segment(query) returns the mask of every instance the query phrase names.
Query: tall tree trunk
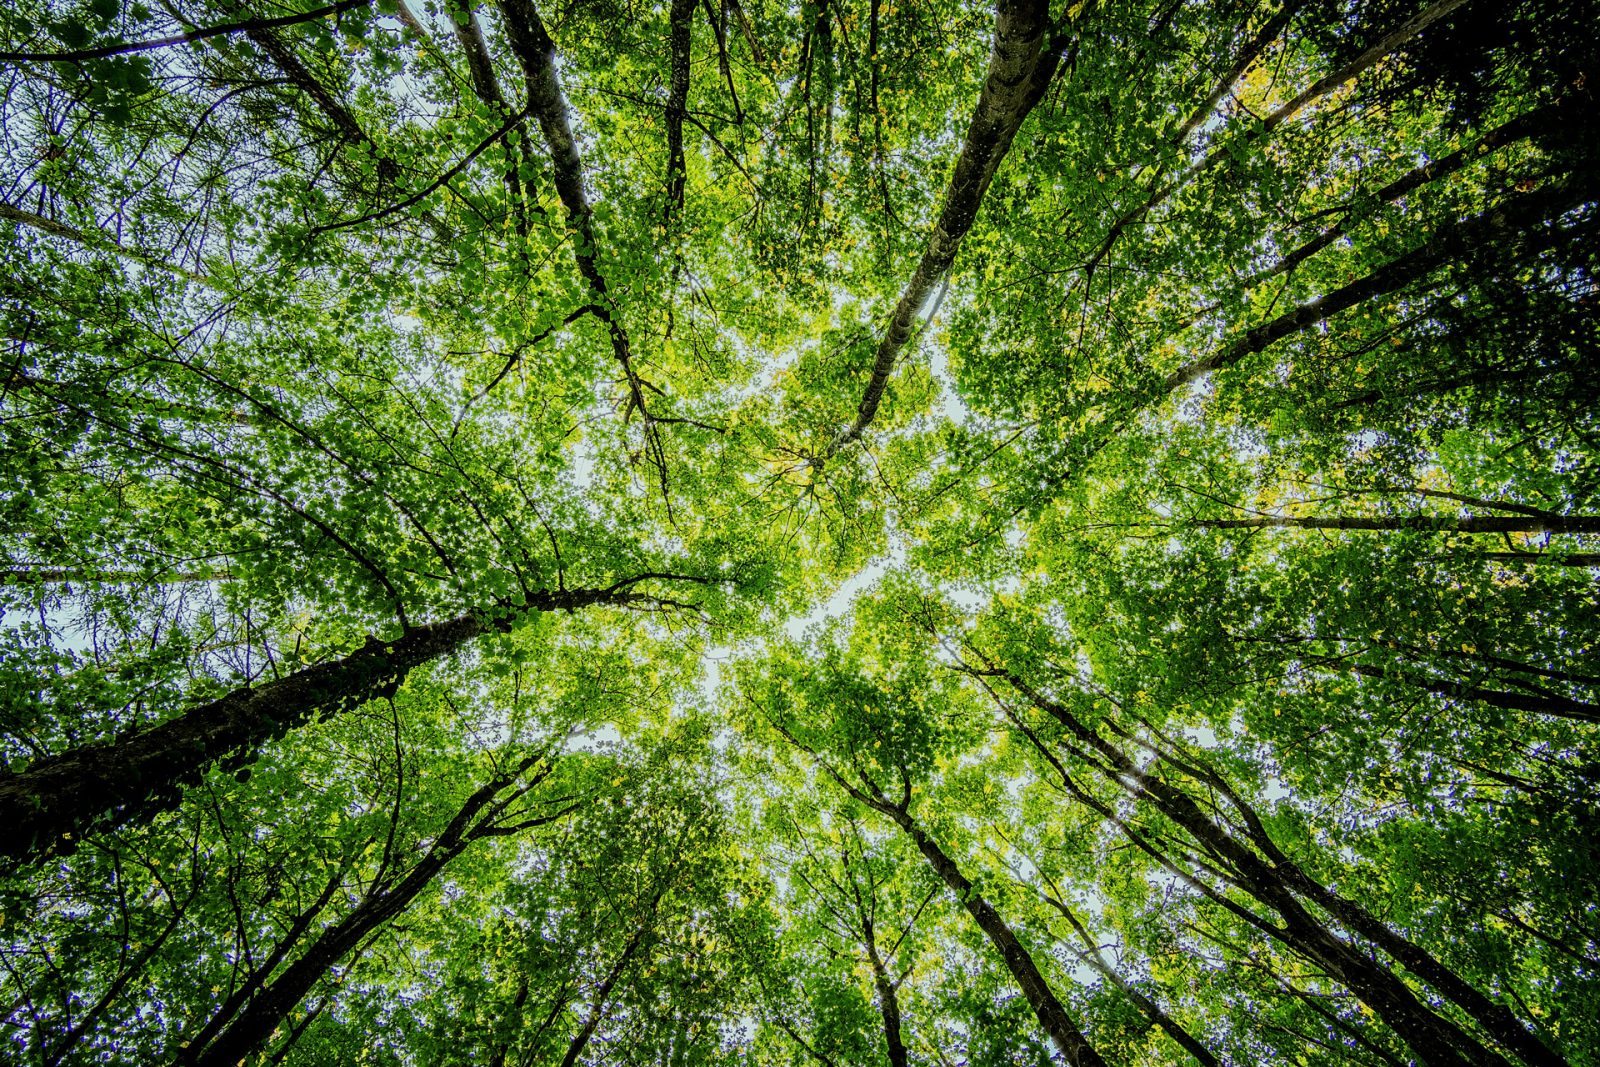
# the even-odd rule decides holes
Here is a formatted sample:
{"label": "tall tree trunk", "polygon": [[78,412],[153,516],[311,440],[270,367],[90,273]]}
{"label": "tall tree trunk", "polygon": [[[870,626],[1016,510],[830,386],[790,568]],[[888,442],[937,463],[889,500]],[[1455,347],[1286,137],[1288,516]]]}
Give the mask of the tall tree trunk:
{"label": "tall tree trunk", "polygon": [[145,819],[175,802],[181,789],[219,759],[256,748],[320,713],[337,712],[393,690],[414,666],[457,649],[487,628],[475,615],[465,616],[417,628],[390,644],[371,639],[357,651],[341,659],[310,667],[259,687],[242,687],[167,721],[110,743],[84,746],[35,761],[21,772],[0,777],[0,819],[11,831],[0,840],[0,854],[16,859],[37,856],[64,845],[72,836],[104,820],[114,824]]}
{"label": "tall tree trunk", "polygon": [[1117,987],[1155,1026],[1159,1026],[1170,1037],[1204,1067],[1221,1067],[1221,1062],[1217,1057],[1151,998],[1129,983],[1104,957],[1100,949],[1067,904],[1056,896],[1044,895],[1044,900],[1066,919],[1085,947],[1078,954],[1090,967]]}
{"label": "tall tree trunk", "polygon": [[328,906],[345,883],[346,867],[342,865],[330,877],[317,899],[295,917],[262,962],[254,966],[200,1030],[188,1039],[193,1049],[203,1049],[214,1039],[268,981],[287,955],[296,948],[313,923]]}
{"label": "tall tree trunk", "polygon": [[[1277,127],[1319,99],[1345,85],[1444,16],[1462,5],[1467,0],[1438,0],[1377,41],[1373,45],[1341,67],[1324,76],[1249,129],[1238,140],[1216,145],[1201,159],[1170,181],[1157,186],[1142,203],[1116,220],[1109,228],[1105,238],[1081,269],[1091,276],[1102,264],[1123,232],[1142,221],[1150,212],[1199,175],[1231,158],[1241,146],[1264,142]],[[1298,11],[1303,0],[1290,0],[1254,37],[1228,72],[1180,129],[1173,143],[1182,150],[1187,137],[1203,122],[1212,117],[1219,102],[1279,36]]]}
{"label": "tall tree trunk", "polygon": [[[475,95],[504,120],[512,118],[515,113],[501,89],[478,17],[472,5],[468,4],[465,9],[465,19],[460,21],[453,15],[448,20],[465,55]],[[519,117],[515,127],[521,136],[515,150],[511,153],[503,176],[519,236],[526,236],[528,227],[527,206],[516,160],[526,158],[531,148],[525,123]],[[402,0],[400,7],[402,17],[413,23],[419,33],[425,32]]]}
{"label": "tall tree trunk", "polygon": [[908,1067],[908,1054],[902,1037],[902,1017],[895,983],[878,951],[873,922],[869,916],[862,914],[861,919],[863,935],[874,977],[874,984],[883,1025],[886,1053],[891,1067]]}
{"label": "tall tree trunk", "polygon": [[[491,780],[471,795],[420,861],[397,882],[372,892],[342,920],[325,929],[305,952],[262,989],[216,1037],[203,1047],[191,1046],[177,1058],[181,1067],[234,1067],[270,1039],[270,1035],[328,972],[372,933],[402,913],[448,863],[479,838],[506,832],[493,824],[508,804],[548,775],[548,764],[506,797],[502,797],[535,762],[530,757],[511,772]],[[570,813],[570,808],[546,817],[524,821],[515,828],[520,830],[554,821]]]}
{"label": "tall tree trunk", "polygon": [[570,123],[568,105],[555,69],[556,47],[531,0],[501,0],[500,6],[509,42],[524,71],[528,106],[539,127],[551,162],[556,193],[566,209],[573,234],[573,254],[580,273],[595,296],[596,317],[606,324],[614,356],[629,380],[631,403],[645,415],[643,388],[632,365],[631,341],[610,300],[607,280],[599,267],[592,209],[585,185],[583,164]]}
{"label": "tall tree trunk", "polygon": [[656,418],[647,407],[645,391],[661,391],[645,382],[636,370],[630,336],[615,308],[606,278],[600,267],[593,209],[586,192],[582,159],[571,129],[568,104],[555,69],[557,50],[532,0],[499,0],[508,41],[524,73],[529,112],[535,117],[551,161],[556,192],[568,214],[575,262],[593,297],[594,316],[606,326],[614,359],[621,368],[628,390],[624,421],[636,410],[645,424],[645,448],[654,467],[670,517],[671,512],[666,455],[657,424],[677,420]]}
{"label": "tall tree trunk", "polygon": [[1158,388],[1162,397],[1195,381],[1207,373],[1230,366],[1280,340],[1322,322],[1343,311],[1374,298],[1392,293],[1420,280],[1443,265],[1476,255],[1491,255],[1500,260],[1518,258],[1548,245],[1553,231],[1541,227],[1594,197],[1598,185],[1595,176],[1578,174],[1511,199],[1473,217],[1439,229],[1416,248],[1384,264],[1363,277],[1244,332],[1230,344],[1211,355],[1192,362],[1170,374]]}
{"label": "tall tree trunk", "polygon": [[919,313],[952,263],[974,221],[987,190],[1024,119],[1043,96],[1059,64],[1059,42],[1045,43],[1049,24],[1048,4],[1040,0],[1000,0],[996,9],[994,38],[987,76],[935,224],[915,272],[905,288],[876,351],[873,367],[854,422],[834,439],[821,459],[825,460],[859,438],[873,420],[898,357],[911,336]]}
{"label": "tall tree trunk", "polygon": [[1278,913],[1285,923],[1277,935],[1292,948],[1321,965],[1359,996],[1426,1062],[1442,1064],[1507,1064],[1506,1059],[1421,1002],[1404,982],[1346,938],[1338,936],[1308,910],[1302,900],[1316,905],[1353,932],[1369,940],[1470,1014],[1481,1028],[1528,1063],[1542,1067],[1566,1067],[1566,1060],[1548,1048],[1514,1016],[1428,953],[1350,900],[1332,892],[1298,867],[1276,846],[1255,814],[1222,780],[1211,774],[1203,780],[1219,788],[1244,816],[1258,853],[1205,813],[1189,794],[1138,766],[1128,754],[1082,722],[1064,706],[1043,696],[1014,674],[1004,673],[1006,680],[1029,701],[1062,724],[1070,736],[1100,757],[1092,762],[1111,782],[1157,809],[1231,869],[1227,876],[1237,887]]}
{"label": "tall tree trunk", "polygon": [[610,994],[642,944],[645,937],[653,927],[660,902],[665,893],[664,887],[653,898],[645,916],[635,928],[617,959],[591,998],[590,1008],[580,1029],[570,1043],[559,1067],[573,1067],[586,1048],[603,1018]]}
{"label": "tall tree trunk", "polygon": [[909,780],[900,803],[893,802],[874,784],[869,783],[870,792],[852,784],[819,757],[818,762],[837,783],[855,799],[890,818],[910,838],[938,876],[954,894],[998,952],[1050,1039],[1072,1067],[1105,1067],[1105,1061],[1068,1014],[1029,953],[1000,914],[961,871],[958,865],[922,828],[909,811],[910,795]]}
{"label": "tall tree trunk", "polygon": [[918,824],[904,807],[890,805],[877,807],[893,819],[912,840],[932,868],[953,892],[999,953],[1047,1033],[1068,1063],[1076,1067],[1104,1067],[1105,1062],[1065,1010],[1031,956],[1001,915],[964,875],[955,862]]}
{"label": "tall tree trunk", "polygon": [[1524,711],[1587,722],[1600,722],[1600,705],[1554,694],[1544,695],[1495,690],[1438,679],[1411,677],[1379,667],[1355,664],[1347,667],[1355,673],[1367,677],[1393,679],[1441,696],[1481,703],[1508,710]]}
{"label": "tall tree trunk", "polygon": [[[291,82],[311,99],[319,110],[334,126],[345,141],[369,146],[375,159],[378,184],[374,193],[381,197],[385,186],[401,173],[401,166],[392,156],[382,153],[378,145],[359,123],[353,114],[316,76],[297,55],[289,43],[267,25],[246,30],[249,38],[266,53]],[[430,210],[424,210],[421,216],[441,243],[454,239],[451,230]]]}
{"label": "tall tree trunk", "polygon": [[[1494,150],[1530,137],[1557,129],[1562,123],[1571,121],[1571,105],[1547,104],[1520,115],[1489,131],[1471,145],[1425,163],[1373,192],[1371,196],[1377,203],[1388,204],[1478,161]],[[1355,220],[1348,217],[1340,224],[1331,226],[1252,278],[1249,285],[1256,285],[1272,277],[1291,272],[1303,263],[1344,236]]]}
{"label": "tall tree trunk", "polygon": [[686,184],[686,171],[683,137],[683,128],[690,82],[693,17],[695,0],[672,0],[669,19],[670,85],[665,117],[668,147],[668,157],[666,173],[666,200],[662,218],[669,223],[683,210]]}
{"label": "tall tree trunk", "polygon": [[[1020,718],[1011,718],[1038,752],[1052,765],[1070,794],[1120,829],[1131,842],[1176,876],[1227,911],[1323,969],[1333,979],[1345,985],[1416,1052],[1421,1062],[1431,1067],[1465,1067],[1485,1064],[1510,1067],[1503,1057],[1487,1049],[1421,1003],[1403,981],[1314,919],[1294,896],[1279,886],[1263,886],[1237,871],[1219,873],[1234,886],[1279,915],[1284,925],[1278,925],[1235,901],[1185,870],[1180,860],[1171,857],[1078,784],[1050,748]],[[1216,857],[1214,835],[1209,834],[1200,843]],[[1136,786],[1118,783],[1138,795]]]}
{"label": "tall tree trunk", "polygon": [[1471,516],[1463,518],[1424,515],[1420,516],[1343,516],[1309,517],[1261,516],[1248,518],[1196,520],[1189,525],[1206,529],[1246,529],[1279,528],[1375,531],[1426,531],[1448,533],[1548,533],[1557,534],[1600,533],[1600,516],[1584,515],[1541,517],[1507,516]]}
{"label": "tall tree trunk", "polygon": [[[523,974],[520,980],[508,1014],[512,1021],[519,1019],[523,1008],[528,998],[530,990],[527,975]],[[508,1038],[496,1043],[487,1062],[489,1067],[505,1067],[513,1038]]]}
{"label": "tall tree trunk", "polygon": [[[493,627],[476,614],[469,614],[412,629],[391,643],[370,638],[360,649],[341,659],[313,666],[257,687],[245,686],[160,724],[106,744],[85,745],[34,761],[24,771],[0,775],[0,823],[9,831],[0,837],[0,857],[33,860],[71,843],[71,837],[97,825],[144,821],[176,802],[183,786],[194,782],[212,764],[227,757],[253,754],[260,746],[316,716],[337,713],[394,690],[414,667],[451,653]],[[573,610],[598,604],[625,605],[648,597],[624,591],[630,580],[612,588],[534,593],[521,611]]]}

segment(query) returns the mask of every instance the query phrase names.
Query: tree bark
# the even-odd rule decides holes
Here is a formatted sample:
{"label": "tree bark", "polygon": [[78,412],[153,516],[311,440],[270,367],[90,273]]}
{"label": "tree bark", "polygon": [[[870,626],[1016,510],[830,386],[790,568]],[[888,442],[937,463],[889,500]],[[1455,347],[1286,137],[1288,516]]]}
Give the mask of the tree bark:
{"label": "tree bark", "polygon": [[912,335],[917,316],[952,263],[974,221],[987,190],[1023,121],[1043,96],[1059,63],[1059,46],[1053,41],[1045,47],[1049,25],[1048,4],[1039,0],[1002,0],[997,4],[994,37],[987,76],[947,189],[939,217],[929,237],[921,260],[903,292],[876,351],[873,367],[854,422],[832,441],[821,459],[828,459],[859,438],[873,420],[898,357]]}
{"label": "tree bark", "polygon": [[[1570,120],[1570,107],[1551,103],[1520,115],[1491,130],[1473,144],[1419,166],[1372,193],[1372,198],[1379,203],[1391,203],[1480,159],[1494,150],[1538,134],[1558,128],[1561,123]],[[1330,227],[1254,277],[1252,285],[1291,271],[1346,234],[1349,225],[1348,221]]]}
{"label": "tree bark", "polygon": [[1043,899],[1066,919],[1084,945],[1084,949],[1079,955],[1088,965],[1118,988],[1151,1022],[1162,1030],[1204,1067],[1221,1067],[1221,1061],[1152,999],[1128,982],[1103,956],[1093,939],[1065,902],[1056,897],[1044,895]]}
{"label": "tree bark", "polygon": [[[1317,100],[1349,82],[1442,17],[1461,6],[1467,0],[1439,0],[1385,36],[1341,68],[1327,74],[1257,124],[1239,139],[1245,145],[1264,141],[1275,128]],[[1129,226],[1136,224],[1194,178],[1231,157],[1239,145],[1228,143],[1215,146],[1198,162],[1164,185],[1158,185],[1139,206],[1114,221],[1096,252],[1085,262],[1083,269],[1092,274],[1111,252],[1112,247]],[[1180,146],[1199,124],[1211,115],[1216,105],[1268,45],[1278,37],[1300,6],[1300,0],[1292,0],[1254,38],[1225,77],[1185,123],[1174,142]]]}
{"label": "tree bark", "polygon": [[878,785],[863,775],[865,789],[850,782],[833,766],[779,725],[779,732],[791,743],[807,752],[844,791],[864,805],[890,818],[911,840],[998,951],[1050,1039],[1072,1067],[1105,1067],[1105,1062],[1061,1004],[1031,956],[996,909],[977,890],[950,856],[923,830],[910,812],[911,782],[902,769],[903,794],[899,804],[889,799]]}
{"label": "tree bark", "polygon": [[1423,531],[1472,534],[1487,533],[1541,533],[1564,534],[1600,533],[1600,516],[1576,515],[1543,517],[1505,516],[1472,516],[1461,518],[1442,516],[1346,516],[1312,517],[1263,516],[1241,519],[1196,520],[1192,525],[1208,529],[1296,528],[1303,529],[1381,531]]}
{"label": "tree bark", "polygon": [[1348,669],[1364,677],[1387,678],[1420,688],[1436,695],[1481,703],[1507,710],[1523,711],[1588,722],[1600,722],[1600,705],[1558,695],[1542,695],[1490,689],[1439,679],[1410,677],[1375,666],[1352,664]]}
{"label": "tree bark", "polygon": [[[211,764],[230,756],[249,753],[316,715],[332,715],[394,690],[414,667],[451,653],[495,626],[477,615],[469,614],[414,628],[390,643],[370,638],[360,649],[338,660],[313,666],[257,687],[247,686],[111,743],[87,745],[33,761],[24,771],[0,775],[0,823],[9,831],[0,838],[0,857],[16,860],[38,859],[71,843],[71,836],[96,825],[143,821],[176,802],[182,787],[195,781]],[[625,591],[631,581],[610,588],[536,593],[520,611],[573,610],[599,604],[625,605],[654,599]]]}
{"label": "tree bark", "polygon": [[1478,254],[1491,254],[1499,261],[1513,260],[1548,244],[1550,232],[1535,229],[1593,198],[1598,185],[1594,175],[1575,175],[1519,196],[1435,233],[1416,248],[1380,266],[1367,275],[1242,333],[1235,341],[1214,354],[1192,362],[1169,375],[1160,386],[1164,396],[1215,370],[1228,367],[1288,336],[1311,327],[1372,298],[1394,292],[1421,279],[1444,264]]}
{"label": "tree bark", "polygon": [[668,158],[666,174],[666,201],[663,214],[664,220],[669,222],[683,210],[686,184],[686,167],[684,154],[683,127],[690,84],[693,17],[695,0],[672,0],[669,18],[670,86],[665,116],[668,148]]}
{"label": "tree bark", "polygon": [[918,824],[904,808],[891,805],[873,805],[891,817],[912,840],[933,869],[952,891],[997,950],[1047,1033],[1068,1063],[1076,1067],[1104,1067],[1105,1062],[1063,1007],[1029,953],[1000,914],[961,871],[955,862]]}
{"label": "tree bark", "polygon": [[953,859],[923,830],[909,811],[909,786],[906,799],[898,805],[892,802],[874,786],[871,794],[849,783],[828,765],[828,774],[856,799],[890,818],[913,842],[935,872],[956,897],[997,950],[1051,1040],[1072,1067],[1105,1067],[1105,1062],[1063,1007],[1031,956],[997,910],[961,871]]}
{"label": "tree bark", "polygon": [[[548,772],[548,767],[499,804],[495,800],[534,764],[532,759],[524,761],[515,771],[492,780],[472,794],[424,856],[398,883],[368,895],[357,907],[337,923],[323,931],[310,948],[251,1000],[241,1013],[206,1046],[186,1049],[176,1060],[183,1067],[233,1067],[262,1046],[287,1015],[333,967],[369,935],[403,912],[450,861],[485,832],[504,805],[539,782]],[[563,817],[566,811],[524,824],[523,828]],[[482,821],[473,822],[486,807],[490,809]]]}
{"label": "tree bark", "polygon": [[170,257],[125,246],[106,234],[98,232],[86,232],[61,222],[23,210],[0,200],[0,220],[26,226],[52,236],[72,241],[86,248],[102,250],[147,266],[157,268],[211,288],[222,289],[220,283],[209,277],[188,270],[170,261]]}
{"label": "tree bark", "polygon": [[591,999],[590,1009],[580,1029],[571,1041],[559,1067],[573,1067],[587,1046],[604,1017],[605,1006],[612,991],[653,926],[660,902],[665,893],[664,888],[654,896],[644,919],[636,926],[624,948]]}
{"label": "tree bark", "polygon": [[314,922],[330,904],[345,882],[346,866],[342,865],[330,877],[317,899],[295,916],[285,932],[260,964],[253,967],[203,1027],[189,1040],[191,1047],[197,1050],[205,1048],[245,1006],[253,995],[266,984],[286,956],[295,948]]}
{"label": "tree bark", "polygon": [[[469,3],[465,10],[465,21],[459,21],[454,17],[449,18],[456,38],[466,57],[474,94],[505,120],[517,115],[500,88],[488,47],[475,11]],[[528,228],[526,200],[515,159],[524,157],[530,149],[526,124],[518,117],[515,127],[521,138],[503,175],[518,233],[525,236]],[[402,2],[401,11],[409,12]]]}
{"label": "tree bark", "polygon": [[1138,766],[1125,752],[1079,720],[1066,707],[1043,696],[1008,671],[1003,676],[1022,695],[1065,727],[1069,735],[1098,754],[1097,768],[1120,788],[1152,805],[1231,869],[1225,876],[1241,890],[1279,914],[1285,925],[1273,933],[1293,950],[1324,967],[1368,1005],[1427,1064],[1510,1064],[1504,1057],[1423,1003],[1397,975],[1316,918],[1301,902],[1307,900],[1377,946],[1466,1011],[1489,1034],[1528,1063],[1540,1067],[1566,1067],[1566,1062],[1512,1015],[1423,949],[1380,921],[1355,902],[1332,892],[1293,863],[1272,841],[1254,812],[1220,778],[1208,777],[1242,813],[1259,854],[1206,814],[1189,794]]}
{"label": "tree bark", "polygon": [[538,123],[551,162],[556,193],[567,211],[574,238],[574,257],[579,271],[597,298],[595,315],[606,323],[616,359],[631,376],[631,341],[611,310],[606,279],[598,267],[592,209],[585,186],[582,161],[570,125],[568,105],[555,70],[556,48],[531,0],[502,0],[501,11],[511,46],[524,70],[529,110]]}
{"label": "tree bark", "polygon": [[321,713],[333,713],[394,689],[413,666],[452,651],[483,632],[486,626],[473,614],[418,628],[390,644],[371,639],[359,650],[341,659],[311,667],[258,687],[242,687],[167,721],[110,743],[84,746],[38,760],[20,772],[0,777],[0,819],[11,831],[0,842],[0,855],[21,858],[43,854],[109,815],[112,824],[150,815],[174,802],[182,785],[193,782],[214,762],[233,753],[254,748]]}
{"label": "tree bark", "polygon": [[[259,27],[246,30],[246,35],[262,50],[296,87],[306,94],[346,141],[365,144],[371,148],[377,165],[378,187],[375,192],[381,195],[385,183],[391,181],[401,173],[400,165],[391,156],[383,154],[355,117],[296,55],[292,47],[270,28]],[[446,243],[453,239],[452,231],[429,209],[420,215],[440,242]]]}
{"label": "tree bark", "polygon": [[500,8],[511,48],[524,72],[529,112],[535,116],[551,162],[556,193],[567,211],[575,262],[594,297],[594,316],[605,324],[614,358],[621,368],[628,387],[628,403],[624,418],[637,409],[646,426],[646,444],[666,497],[666,456],[652,417],[646,405],[645,384],[634,367],[631,340],[611,301],[607,281],[597,261],[597,236],[593,222],[593,212],[585,186],[582,160],[570,126],[569,107],[555,69],[557,51],[532,0],[500,0]]}
{"label": "tree bark", "polygon": [[908,1054],[902,1036],[902,1017],[895,983],[878,951],[872,919],[863,912],[861,916],[862,931],[874,977],[874,983],[884,1030],[886,1053],[891,1067],[908,1067]]}

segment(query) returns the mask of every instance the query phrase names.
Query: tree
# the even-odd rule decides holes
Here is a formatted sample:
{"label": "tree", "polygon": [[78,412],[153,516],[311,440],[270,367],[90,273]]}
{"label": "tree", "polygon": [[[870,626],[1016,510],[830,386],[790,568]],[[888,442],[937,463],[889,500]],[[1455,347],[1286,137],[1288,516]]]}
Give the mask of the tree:
{"label": "tree", "polygon": [[0,1041],[18,1062],[735,1065],[1593,1064],[1600,1037],[1596,774],[1600,395],[1595,0],[995,0],[540,2],[536,0],[289,0],[257,10],[213,1],[21,0],[0,22]]}

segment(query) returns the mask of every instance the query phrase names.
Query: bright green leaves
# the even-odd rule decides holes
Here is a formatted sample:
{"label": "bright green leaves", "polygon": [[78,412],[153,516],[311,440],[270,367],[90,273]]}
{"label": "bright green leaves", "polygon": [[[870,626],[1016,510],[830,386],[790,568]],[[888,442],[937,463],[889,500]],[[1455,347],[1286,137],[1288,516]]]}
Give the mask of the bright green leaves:
{"label": "bright green leaves", "polygon": [[[939,0],[692,4],[680,139],[669,134],[674,62],[669,8],[541,7],[589,206],[572,214],[500,7],[377,5],[93,60],[8,66],[0,221],[0,754],[8,770],[178,718],[230,689],[262,686],[446,618],[491,630],[412,669],[404,684],[169,785],[160,818],[91,835],[58,863],[3,879],[9,1019],[38,1060],[167,1061],[262,968],[278,977],[320,932],[433,846],[473,790],[540,753],[555,767],[517,811],[570,810],[554,822],[476,841],[373,938],[331,964],[259,1052],[293,1062],[892,1063],[883,984],[895,988],[908,1064],[1045,1064],[1050,1053],[1011,972],[895,815],[908,817],[1008,922],[1068,1011],[1118,1063],[1185,1063],[1175,1028],[1232,1063],[1402,1062],[1413,1053],[1340,977],[1261,927],[1242,860],[1153,802],[1155,784],[1186,791],[1205,818],[1362,902],[1580,1062],[1595,1043],[1594,732],[1596,351],[1591,4],[1564,1],[1450,14],[1345,79],[1338,73],[1427,4],[1093,3],[1063,31],[1060,72],[1022,127],[948,275],[934,282],[867,433],[841,452],[894,306],[924,249],[982,82],[993,12]],[[0,47],[60,51],[155,39],[247,16],[210,7],[91,3],[8,8]],[[1502,226],[1494,213],[1571,186],[1576,196]],[[672,206],[671,144],[682,144],[683,203]]]}

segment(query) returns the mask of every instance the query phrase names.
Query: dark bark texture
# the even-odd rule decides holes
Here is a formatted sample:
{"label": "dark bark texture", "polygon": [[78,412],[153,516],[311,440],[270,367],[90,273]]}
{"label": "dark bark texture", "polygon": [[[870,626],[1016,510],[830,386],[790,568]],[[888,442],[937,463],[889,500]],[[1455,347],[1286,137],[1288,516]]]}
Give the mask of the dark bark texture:
{"label": "dark bark texture", "polygon": [[[73,845],[72,837],[94,827],[147,819],[176,802],[184,786],[195,782],[213,763],[230,758],[249,759],[259,747],[314,717],[334,714],[394,691],[414,667],[453,652],[495,626],[474,613],[414,628],[389,643],[370,638],[361,648],[343,658],[307,668],[261,686],[246,686],[111,743],[87,745],[36,760],[21,772],[0,775],[0,821],[8,830],[0,840],[0,857],[16,860],[35,859]],[[536,593],[521,611],[575,610],[601,603],[623,605],[645,598],[618,588]]]}
{"label": "dark bark texture", "polygon": [[415,629],[392,643],[372,639],[349,656],[302,670],[259,687],[242,687],[158,725],[106,744],[84,746],[36,761],[21,772],[0,777],[0,819],[9,829],[0,846],[0,856],[21,858],[58,849],[73,835],[100,821],[123,822],[148,809],[154,811],[174,804],[183,786],[195,782],[210,765],[234,753],[259,747],[320,713],[330,714],[393,690],[414,666],[452,651],[483,632],[486,625],[475,616],[467,615]]}
{"label": "dark bark texture", "polygon": [[1104,1067],[1105,1062],[1063,1007],[1029,953],[1000,914],[964,875],[954,861],[903,809],[895,808],[889,813],[913,841],[937,874],[958,897],[969,914],[995,947],[1047,1033],[1068,1063],[1076,1067]]}
{"label": "dark bark texture", "polygon": [[1178,369],[1165,379],[1160,389],[1164,396],[1195,381],[1207,373],[1230,366],[1284,338],[1315,325],[1368,300],[1400,290],[1451,262],[1491,256],[1500,261],[1513,261],[1536,252],[1550,243],[1558,232],[1550,223],[1592,198],[1600,184],[1593,175],[1580,175],[1556,181],[1536,191],[1523,194],[1461,222],[1441,228],[1417,247],[1345,286],[1247,330],[1221,350]]}
{"label": "dark bark texture", "polygon": [[1281,917],[1282,926],[1264,925],[1264,930],[1301,955],[1323,967],[1361,999],[1428,1065],[1510,1065],[1506,1058],[1424,1003],[1400,977],[1353,941],[1334,932],[1306,906],[1312,905],[1382,950],[1472,1016],[1480,1028],[1527,1063],[1544,1067],[1565,1067],[1565,1060],[1546,1046],[1513,1015],[1427,952],[1353,901],[1334,892],[1310,876],[1278,848],[1253,810],[1218,777],[1200,772],[1203,782],[1219,789],[1240,812],[1248,829],[1248,844],[1204,812],[1191,795],[1137,764],[1127,753],[1081,721],[1068,708],[1043,696],[1013,674],[1005,678],[1034,705],[1061,723],[1071,738],[1091,752],[1100,771],[1182,828],[1212,857],[1221,863],[1230,882]]}
{"label": "dark bark texture", "polygon": [[997,5],[994,38],[987,76],[936,222],[916,270],[902,294],[876,352],[870,378],[859,405],[856,420],[830,443],[825,459],[859,438],[874,418],[897,359],[913,333],[920,312],[951,265],[975,219],[989,185],[1010,148],[1019,127],[1047,90],[1059,61],[1061,43],[1045,41],[1049,26],[1048,4],[1035,0],[1003,0]]}
{"label": "dark bark texture", "polygon": [[1284,528],[1375,531],[1426,531],[1446,533],[1542,533],[1563,534],[1600,533],[1600,516],[1575,515],[1542,517],[1474,516],[1455,518],[1444,516],[1349,516],[1305,517],[1262,516],[1239,519],[1200,520],[1194,525],[1212,529],[1239,529]]}
{"label": "dark bark texture", "polygon": [[[238,1016],[204,1047],[191,1046],[178,1060],[181,1067],[232,1067],[263,1046],[286,1017],[329,972],[375,931],[401,914],[447,865],[476,839],[494,831],[493,820],[507,804],[548,774],[548,765],[508,798],[500,798],[535,761],[529,759],[510,773],[490,781],[473,793],[418,863],[396,882],[376,884],[355,908],[335,924],[324,929],[308,949],[250,1000]],[[564,812],[520,824],[523,829],[562,817]]]}

